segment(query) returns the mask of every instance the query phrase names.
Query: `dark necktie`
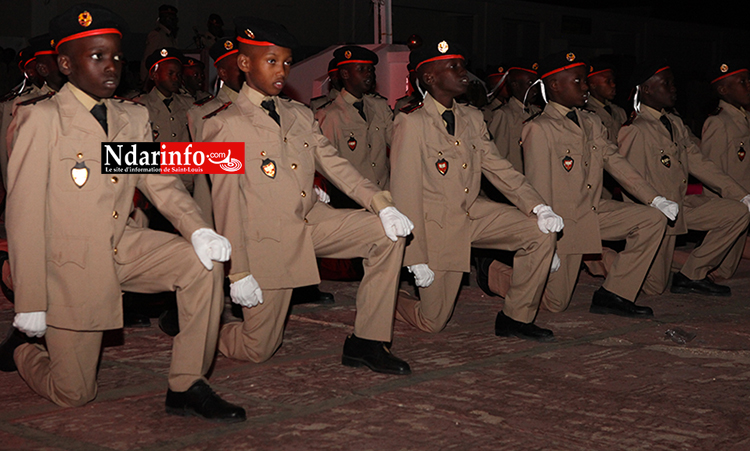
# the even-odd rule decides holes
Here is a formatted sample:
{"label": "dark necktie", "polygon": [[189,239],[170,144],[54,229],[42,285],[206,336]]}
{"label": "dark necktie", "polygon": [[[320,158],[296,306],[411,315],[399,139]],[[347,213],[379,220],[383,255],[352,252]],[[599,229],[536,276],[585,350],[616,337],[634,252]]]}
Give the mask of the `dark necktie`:
{"label": "dark necktie", "polygon": [[442,117],[446,124],[446,129],[450,135],[454,135],[455,131],[455,118],[454,114],[452,110],[446,110],[442,113]]}
{"label": "dark necktie", "polygon": [[604,109],[611,117],[612,113],[612,109],[610,105],[606,105],[605,104]]}
{"label": "dark necktie", "polygon": [[107,113],[106,106],[103,104],[96,104],[90,111],[91,113],[99,123],[102,127],[105,133],[108,134]]}
{"label": "dark necktie", "polygon": [[666,115],[661,115],[660,120],[668,130],[670,135],[670,139],[673,140],[673,131],[671,122],[669,120]]}
{"label": "dark necktie", "polygon": [[163,102],[169,111],[171,112],[170,105],[174,99],[170,97],[171,98],[165,98],[163,101]]}
{"label": "dark necktie", "polygon": [[280,117],[275,108],[275,103],[270,98],[269,100],[265,100],[261,102],[261,106],[268,111],[268,115],[280,126]]}
{"label": "dark necktie", "polygon": [[578,118],[576,114],[575,110],[570,110],[566,115],[566,117],[573,121],[576,125],[580,127],[580,125],[578,121]]}
{"label": "dark necktie", "polygon": [[358,101],[354,102],[353,105],[358,111],[363,120],[367,121],[364,109],[363,99]]}

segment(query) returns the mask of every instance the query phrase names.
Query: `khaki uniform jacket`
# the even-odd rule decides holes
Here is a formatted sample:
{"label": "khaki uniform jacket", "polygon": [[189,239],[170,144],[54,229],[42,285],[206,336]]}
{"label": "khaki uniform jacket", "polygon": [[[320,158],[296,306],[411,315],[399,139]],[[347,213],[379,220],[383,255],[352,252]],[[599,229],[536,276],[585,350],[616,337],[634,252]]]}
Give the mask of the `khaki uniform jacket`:
{"label": "khaki uniform jacket", "polygon": [[227,103],[231,101],[227,90],[231,90],[225,85],[219,90],[218,95],[200,106],[195,102],[187,112],[188,128],[193,141],[198,142],[202,142],[202,132],[203,122],[205,121],[204,117],[212,113]]}
{"label": "khaki uniform jacket", "polygon": [[39,88],[32,84],[32,86],[19,95],[13,97],[0,105],[2,117],[0,119],[0,171],[2,171],[2,177],[4,186],[7,191],[7,186],[8,176],[7,172],[10,149],[7,132],[10,124],[13,118],[18,104],[25,101],[30,100],[43,95],[47,94],[52,91],[46,84]]}
{"label": "khaki uniform jacket", "polygon": [[618,143],[618,133],[623,124],[628,120],[627,115],[624,109],[613,103],[609,103],[612,113],[608,113],[605,109],[605,105],[595,99],[590,95],[586,107],[586,109],[595,113],[601,120],[607,131],[609,140],[614,143]]}
{"label": "khaki uniform jacket", "polygon": [[170,30],[160,23],[158,23],[154,30],[150,31],[147,37],[141,64],[140,73],[141,82],[147,79],[148,73],[145,63],[146,58],[150,55],[157,49],[165,47],[170,47],[179,48],[177,38],[171,35]]}
{"label": "khaki uniform jacket", "polygon": [[386,148],[391,144],[393,129],[393,114],[385,99],[367,95],[363,96],[364,110],[367,121],[363,120],[357,109],[346,101],[343,95],[339,95],[336,99],[317,110],[315,117],[319,124],[322,132],[339,151],[339,155],[345,158],[365,177],[382,189],[389,189],[390,167]]}
{"label": "khaki uniform jacket", "polygon": [[394,121],[394,138],[391,153],[391,189],[396,207],[414,223],[413,238],[406,248],[404,266],[427,263],[432,270],[469,272],[470,268],[471,237],[469,224],[472,220],[497,211],[497,204],[478,197],[482,173],[524,213],[530,214],[535,206],[545,202],[521,173],[517,172],[506,159],[499,156],[489,136],[481,112],[475,108],[454,102],[455,132],[453,136],[448,133],[433,98],[428,94],[421,106],[409,113],[399,114]]}
{"label": "khaki uniform jacket", "polygon": [[730,176],[746,190],[750,192],[750,155],[746,154],[750,151],[750,126],[747,118],[741,110],[721,100],[719,104],[720,109],[717,114],[710,116],[703,125],[701,148],[702,153],[715,163],[719,168]]}
{"label": "khaki uniform jacket", "polygon": [[597,212],[601,198],[604,169],[608,171],[622,186],[647,205],[659,194],[617,150],[616,146],[606,138],[606,132],[600,120],[591,112],[576,110],[580,127],[562,113],[553,105],[547,104],[542,113],[525,125],[522,136],[526,176],[551,208],[564,219],[565,225],[562,234],[558,234],[557,250],[561,254],[584,254],[601,252],[601,236]]}
{"label": "khaki uniform jacket", "polygon": [[[674,138],[670,139],[669,131],[661,121],[646,111],[634,118],[631,124],[622,128],[619,134],[620,153],[627,158],[636,169],[643,174],[645,179],[669,200],[677,202],[681,210],[687,193],[688,174],[691,174],[726,198],[740,200],[748,193],[717,166],[705,157],[691,138],[688,130],[679,117],[671,114],[666,114],[672,125]],[[667,236],[688,233],[684,215],[678,215],[676,221],[667,228]]]}
{"label": "khaki uniform jacket", "polygon": [[144,105],[148,110],[150,120],[153,132],[153,140],[163,142],[187,142],[191,141],[188,128],[187,112],[193,105],[193,101],[192,97],[186,95],[176,94],[171,95],[173,99],[168,109],[159,95],[157,88],[154,88],[148,93],[138,97],[134,100]]}
{"label": "khaki uniform jacket", "polygon": [[[13,157],[10,161],[6,222],[14,283],[16,312],[46,311],[48,325],[73,330],[104,330],[122,327],[121,289],[114,264],[129,262],[129,255],[144,255],[149,242],[139,242],[138,229],[128,224],[128,217],[133,208],[133,196],[136,188],[142,191],[185,237],[190,237],[195,230],[208,226],[199,216],[196,205],[176,177],[156,174],[101,174],[101,143],[106,141],[125,142],[152,142],[146,109],[129,101],[106,98],[109,134],[105,134],[101,126],[66,85],[53,97],[31,106],[20,106],[8,132],[13,136]],[[77,163],[84,163],[89,171],[87,182],[80,188],[73,181],[71,171]]]}
{"label": "khaki uniform jacket", "polygon": [[340,95],[340,90],[336,89],[331,89],[326,95],[322,96],[316,97],[310,100],[310,108],[314,115],[320,107],[336,99]]}
{"label": "khaki uniform jacket", "polygon": [[491,122],[494,112],[498,109],[504,105],[504,103],[495,97],[490,103],[481,108],[483,114],[483,118],[486,124],[488,124]]}
{"label": "khaki uniform jacket", "polygon": [[509,160],[515,169],[520,172],[524,172],[521,138],[524,122],[534,115],[540,112],[539,108],[534,105],[530,105],[526,110],[520,101],[512,96],[507,103],[494,110],[488,129],[497,148],[501,156]]}
{"label": "khaki uniform jacket", "polygon": [[314,208],[329,208],[322,204],[316,207],[318,198],[313,188],[313,181],[316,169],[347,195],[362,205],[370,206],[373,198],[380,190],[356,170],[321,133],[311,111],[303,104],[287,99],[275,98],[276,110],[280,117],[281,129],[265,110],[251,102],[243,90],[252,89],[244,84],[236,102],[204,122],[203,137],[206,142],[245,142],[244,174],[214,175],[212,194],[217,229],[230,240],[232,247],[232,267],[230,276],[243,273],[252,274],[262,289],[283,289],[320,283],[312,239],[305,225],[306,217]]}

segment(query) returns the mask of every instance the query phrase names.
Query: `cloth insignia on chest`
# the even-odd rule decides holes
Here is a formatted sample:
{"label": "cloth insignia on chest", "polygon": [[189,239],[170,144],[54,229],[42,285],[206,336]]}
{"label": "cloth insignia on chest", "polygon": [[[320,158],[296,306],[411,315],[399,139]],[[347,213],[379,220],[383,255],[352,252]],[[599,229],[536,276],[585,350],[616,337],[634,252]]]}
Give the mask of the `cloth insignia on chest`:
{"label": "cloth insignia on chest", "polygon": [[739,160],[742,161],[744,160],[746,153],[746,152],[743,147],[740,147],[737,153],[738,155]]}
{"label": "cloth insignia on chest", "polygon": [[276,175],[276,166],[274,161],[270,159],[267,158],[262,161],[261,169],[265,175],[273,179]]}
{"label": "cloth insignia on chest", "polygon": [[350,149],[350,150],[354,151],[357,145],[357,142],[355,138],[354,137],[350,137],[347,142],[348,146]]}
{"label": "cloth insignia on chest", "polygon": [[441,158],[436,163],[436,167],[439,173],[444,176],[447,172],[449,168],[449,164],[445,159]]}
{"label": "cloth insignia on chest", "polygon": [[567,172],[571,171],[574,165],[574,161],[572,157],[567,156],[562,160],[562,164],[564,168]]}
{"label": "cloth insignia on chest", "polygon": [[660,160],[661,162],[665,167],[670,168],[671,166],[671,160],[669,156],[667,155],[663,155]]}

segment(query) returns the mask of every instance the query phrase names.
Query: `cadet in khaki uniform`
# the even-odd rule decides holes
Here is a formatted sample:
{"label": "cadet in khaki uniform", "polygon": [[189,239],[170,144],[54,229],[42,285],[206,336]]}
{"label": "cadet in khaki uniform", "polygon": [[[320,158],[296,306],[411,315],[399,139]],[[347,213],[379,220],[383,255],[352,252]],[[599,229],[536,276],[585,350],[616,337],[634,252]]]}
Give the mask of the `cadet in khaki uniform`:
{"label": "cadet in khaki uniform", "polygon": [[[337,66],[343,89],[337,98],[318,109],[315,115],[322,132],[339,151],[339,155],[345,158],[365,177],[382,189],[389,189],[390,168],[386,149],[391,143],[393,114],[385,99],[365,94],[372,89],[378,57],[374,52],[358,46],[346,46],[337,49],[334,53],[334,58],[338,60]],[[335,196],[331,195],[333,207],[338,207]]]}
{"label": "cadet in khaki uniform", "polygon": [[[750,125],[747,112],[744,106],[750,104],[750,77],[748,73],[748,61],[738,59],[731,59],[712,66],[709,72],[711,84],[720,99],[717,111],[705,121],[700,144],[702,153],[711,160],[746,190],[750,191],[750,158],[746,158],[746,149],[750,149]],[[738,254],[742,256],[747,241],[741,237],[726,256],[725,261],[734,261]],[[732,277],[728,265],[722,264],[712,274],[724,278]],[[712,192],[705,192],[710,196]]]}
{"label": "cadet in khaki uniform", "polygon": [[[539,67],[548,102],[541,114],[527,123],[522,136],[526,176],[541,195],[565,220],[566,228],[558,239],[557,252],[561,261],[560,270],[550,275],[543,299],[544,306],[554,312],[564,311],[569,304],[578,276],[582,255],[601,253],[601,240],[626,240],[626,247],[616,258],[602,287],[595,292],[590,309],[591,313],[607,313],[635,317],[649,317],[653,315],[651,308],[635,305],[635,299],[664,234],[667,217],[674,219],[678,212],[677,204],[662,197],[617,150],[616,146],[609,141],[602,123],[593,113],[580,110],[586,103],[588,65],[571,51],[548,56]],[[655,208],[601,199],[602,181],[605,169],[637,198]]]}
{"label": "cadet in khaki uniform", "polygon": [[[176,290],[182,329],[174,341],[166,403],[167,413],[198,416],[218,421],[242,421],[246,417],[243,409],[221,400],[206,383],[204,377],[213,360],[223,302],[221,265],[214,266],[213,261],[227,261],[231,250],[228,241],[208,228],[198,213],[196,205],[177,178],[155,174],[128,174],[106,175],[101,173],[101,143],[106,141],[135,142],[152,141],[146,109],[129,101],[112,99],[122,69],[120,43],[122,19],[103,7],[87,4],[74,6],[51,21],[51,33],[58,46],[60,68],[70,79],[58,94],[31,107],[20,107],[11,127],[14,157],[10,160],[7,226],[15,293],[15,327],[31,336],[45,336],[46,345],[25,343],[12,333],[3,344],[0,356],[14,355],[14,361],[0,362],[6,371],[14,362],[21,376],[35,392],[61,406],[80,406],[92,400],[97,394],[96,375],[103,330],[122,328],[121,290],[148,291]],[[146,193],[189,241],[179,236],[134,227],[128,219],[136,187]],[[89,61],[94,50],[100,57],[94,62]]]}
{"label": "cadet in khaki uniform", "polygon": [[489,103],[481,108],[485,122],[488,124],[491,122],[494,112],[508,101],[510,94],[508,93],[506,71],[503,66],[499,66],[496,72],[488,75],[485,81],[489,91],[487,95]]}
{"label": "cadet in khaki uniform", "polygon": [[182,80],[182,86],[181,93],[190,96],[196,101],[201,101],[211,97],[209,93],[205,91],[205,65],[201,61],[191,57],[184,56],[182,60],[183,65]]}
{"label": "cadet in khaki uniform", "polygon": [[310,100],[310,108],[314,115],[320,107],[334,100],[340,94],[341,86],[338,76],[338,69],[337,64],[338,62],[336,58],[332,58],[329,63],[327,74],[328,74],[329,90],[326,95],[315,97]]}
{"label": "cadet in khaki uniform", "polygon": [[140,78],[142,82],[147,80],[149,71],[146,60],[155,50],[168,47],[177,48],[178,46],[177,36],[179,20],[177,16],[178,11],[177,8],[171,5],[163,4],[158,9],[158,17],[156,27],[147,36],[140,71]]}
{"label": "cadet in khaki uniform", "polygon": [[[533,323],[554,253],[555,233],[562,229],[562,219],[551,210],[522,174],[514,170],[509,162],[498,155],[491,141],[480,111],[472,107],[456,103],[455,98],[465,93],[468,87],[468,78],[462,51],[450,40],[426,44],[410,53],[410,62],[417,70],[419,82],[428,92],[423,102],[397,116],[394,125],[391,184],[395,205],[415,221],[414,238],[406,248],[404,265],[414,274],[420,300],[401,292],[397,307],[397,318],[427,332],[439,332],[444,328],[452,313],[463,273],[469,271],[471,246],[516,251],[514,264],[516,268],[503,310],[496,315],[495,330],[497,335],[545,341],[554,339],[552,331],[538,327]],[[519,207],[495,203],[478,196],[481,174],[486,175],[499,190]]]}
{"label": "cadet in khaki uniform", "polygon": [[608,139],[614,143],[618,143],[617,139],[619,131],[622,126],[627,120],[627,115],[624,109],[613,103],[616,93],[615,77],[613,68],[602,60],[595,60],[591,63],[590,72],[588,76],[589,95],[586,107],[587,110],[592,111],[600,118],[608,133]]}
{"label": "cadet in khaki uniform", "polygon": [[418,89],[416,79],[416,72],[411,64],[407,64],[409,86],[412,91],[409,95],[397,99],[394,109],[394,113],[395,115],[399,114],[401,109],[409,105],[416,105],[424,99]]}
{"label": "cadet in khaki uniform", "polygon": [[[357,294],[354,332],[345,341],[342,363],[351,366],[365,365],[374,371],[395,374],[410,374],[409,364],[391,354],[384,344],[392,339],[393,316],[404,241],[398,238],[409,234],[414,225],[391,204],[390,195],[362,176],[338,152],[321,133],[309,108],[297,102],[279,97],[289,73],[295,40],[283,26],[258,18],[242,17],[235,20],[239,52],[237,62],[246,79],[236,101],[204,122],[203,138],[211,142],[245,142],[245,175],[216,175],[213,179],[213,199],[217,228],[228,237],[234,249],[230,276],[232,301],[243,306],[244,322],[226,324],[222,329],[219,347],[221,353],[231,358],[259,362],[269,359],[281,344],[285,320],[293,288],[320,283],[315,257],[346,258],[363,257],[365,272]],[[316,170],[369,210],[337,210],[317,200],[313,187],[313,179]]]}
{"label": "cadet in khaki uniform", "polygon": [[[731,275],[737,267],[741,254],[733,255],[733,262],[724,259],[750,221],[750,196],[747,191],[703,155],[680,118],[665,111],[674,107],[676,96],[673,73],[669,66],[663,64],[646,65],[636,71],[638,114],[631,123],[620,130],[619,139],[620,151],[644,176],[649,183],[680,204],[680,214],[675,223],[669,226],[643,287],[646,294],[661,294],[668,284],[675,243],[677,235],[687,233],[688,229],[708,231],[701,245],[694,249],[679,272],[674,275],[671,290],[675,293],[697,293],[707,295],[729,296],[731,291],[729,287],[716,284],[707,277],[708,272],[721,265],[727,265],[727,273]],[[689,173],[723,196],[725,198],[710,198],[704,195],[686,195]]]}

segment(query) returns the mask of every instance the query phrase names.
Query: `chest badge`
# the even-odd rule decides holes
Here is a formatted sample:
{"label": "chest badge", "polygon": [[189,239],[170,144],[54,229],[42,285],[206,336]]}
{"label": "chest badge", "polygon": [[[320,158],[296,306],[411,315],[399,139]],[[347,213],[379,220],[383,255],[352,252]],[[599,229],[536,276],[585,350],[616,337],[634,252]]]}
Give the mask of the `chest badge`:
{"label": "chest badge", "polygon": [[85,162],[79,161],[71,170],[71,175],[74,182],[80,189],[86,184],[90,172],[88,168],[86,167]]}
{"label": "chest badge", "polygon": [[276,175],[276,166],[274,161],[270,159],[266,159],[262,161],[262,163],[261,168],[264,174],[269,177],[273,179]]}
{"label": "chest badge", "polygon": [[354,137],[350,137],[347,142],[348,146],[350,149],[350,150],[354,151],[357,145],[357,142],[355,138]]}
{"label": "chest badge", "polygon": [[669,156],[667,155],[663,155],[660,160],[661,162],[665,167],[670,168],[671,166],[671,160]]}
{"label": "chest badge", "polygon": [[740,148],[737,153],[739,160],[742,161],[744,160],[746,153],[746,152],[743,147],[740,147]]}
{"label": "chest badge", "polygon": [[439,173],[444,176],[447,172],[449,168],[449,164],[446,160],[441,158],[436,163],[436,167]]}
{"label": "chest badge", "polygon": [[571,171],[574,165],[574,161],[572,157],[567,156],[562,160],[562,164],[564,168],[567,172]]}

